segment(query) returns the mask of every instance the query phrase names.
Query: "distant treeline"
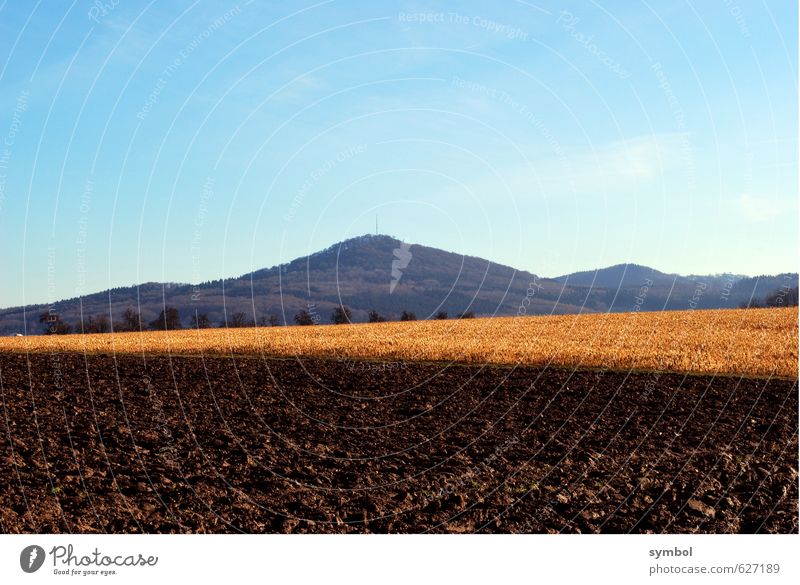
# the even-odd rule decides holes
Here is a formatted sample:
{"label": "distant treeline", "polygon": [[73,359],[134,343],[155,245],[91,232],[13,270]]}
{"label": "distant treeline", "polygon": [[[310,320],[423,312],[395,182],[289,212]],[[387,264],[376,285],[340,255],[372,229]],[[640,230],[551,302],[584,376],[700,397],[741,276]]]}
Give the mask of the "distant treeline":
{"label": "distant treeline", "polygon": [[[235,312],[227,319],[215,324],[206,313],[196,312],[185,325],[182,321],[179,310],[171,306],[166,306],[155,320],[144,322],[140,313],[132,308],[127,308],[121,316],[113,321],[105,314],[87,316],[82,322],[71,324],[62,319],[57,313],[46,311],[40,314],[39,321],[42,325],[44,334],[95,333],[175,330],[184,328],[199,329],[214,328],[270,327],[290,325],[274,314],[262,316],[256,320],[250,318],[243,312]],[[754,298],[747,302],[740,304],[740,308],[765,308],[794,307],[798,306],[798,287],[782,287],[762,299]],[[311,304],[308,310],[304,309],[296,313],[293,318],[294,324],[301,326],[322,325],[323,319]],[[351,309],[342,305],[334,308],[327,320],[332,324],[349,324],[354,322]],[[391,320],[375,310],[370,310],[367,319],[368,323],[377,323]],[[412,311],[402,310],[398,321],[417,321],[417,315]],[[449,314],[441,309],[429,318],[438,320],[449,319]],[[476,316],[473,311],[456,314],[457,319],[472,318]]]}
{"label": "distant treeline", "polygon": [[794,307],[798,306],[798,287],[782,287],[762,299],[754,298],[749,301],[740,304],[740,308],[759,308]]}
{"label": "distant treeline", "polygon": [[[75,333],[94,334],[98,333],[177,330],[185,328],[177,308],[168,306],[162,310],[157,318],[147,323],[142,320],[140,313],[132,308],[127,308],[118,320],[113,321],[105,314],[90,316],[75,325],[68,323],[57,314],[46,311],[40,314],[39,321],[43,326],[43,333],[61,335]],[[206,313],[197,313],[191,316],[187,327],[193,329],[221,328],[268,327],[288,325],[275,314],[263,316],[257,320],[249,319],[243,311],[231,314],[231,319],[214,324]],[[321,325],[323,321],[313,308],[297,312],[293,319],[296,326]],[[351,309],[344,305],[334,308],[330,315],[329,322],[338,325],[353,323]],[[373,309],[368,316],[368,322],[373,323],[384,322],[388,319]],[[403,310],[399,321],[413,321],[417,319],[415,313]],[[449,318],[447,311],[439,311],[431,318],[439,320]],[[457,314],[458,319],[475,318],[474,312],[469,311]]]}

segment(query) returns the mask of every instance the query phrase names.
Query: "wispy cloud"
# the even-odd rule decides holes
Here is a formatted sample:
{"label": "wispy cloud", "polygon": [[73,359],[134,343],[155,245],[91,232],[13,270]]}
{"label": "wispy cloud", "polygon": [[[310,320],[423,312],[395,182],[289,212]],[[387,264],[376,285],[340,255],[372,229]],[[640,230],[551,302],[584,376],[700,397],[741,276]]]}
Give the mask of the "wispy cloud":
{"label": "wispy cloud", "polygon": [[790,212],[796,208],[796,203],[790,200],[782,198],[769,198],[751,195],[752,194],[741,194],[738,200],[738,211],[741,217],[752,222],[764,222]]}
{"label": "wispy cloud", "polygon": [[[694,165],[687,147],[686,136],[682,134],[670,133],[634,137],[623,141],[614,141],[572,153],[568,147],[558,148],[559,154],[542,156],[524,163],[501,169],[502,183],[515,199],[540,194],[548,198],[565,196],[600,197],[612,194],[638,193],[645,189],[660,189],[662,181],[674,186],[676,177],[683,179],[685,184],[692,180]],[[470,183],[471,190],[478,195],[483,194],[491,198],[498,197],[498,177],[493,175]]]}
{"label": "wispy cloud", "polygon": [[610,178],[634,178],[638,180],[651,181],[661,178],[666,170],[672,171],[680,162],[686,147],[688,136],[680,133],[669,133],[640,136],[625,140],[612,142],[600,148],[596,154],[577,157],[573,164],[580,170],[593,169]]}

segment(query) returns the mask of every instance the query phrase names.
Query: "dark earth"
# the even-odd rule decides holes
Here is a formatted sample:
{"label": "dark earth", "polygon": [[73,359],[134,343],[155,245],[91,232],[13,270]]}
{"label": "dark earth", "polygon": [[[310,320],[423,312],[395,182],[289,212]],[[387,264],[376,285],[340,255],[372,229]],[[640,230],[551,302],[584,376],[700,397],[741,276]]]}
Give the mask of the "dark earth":
{"label": "dark earth", "polygon": [[798,533],[798,381],[579,370],[248,357],[86,356],[79,354],[1,355],[0,360],[0,531],[7,533],[447,532],[554,533]]}

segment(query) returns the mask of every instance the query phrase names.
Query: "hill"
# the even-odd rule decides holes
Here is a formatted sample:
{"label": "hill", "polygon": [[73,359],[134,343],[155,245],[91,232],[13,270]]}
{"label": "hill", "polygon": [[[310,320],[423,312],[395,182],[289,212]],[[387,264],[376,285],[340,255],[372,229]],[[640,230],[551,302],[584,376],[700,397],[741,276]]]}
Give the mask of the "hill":
{"label": "hill", "polygon": [[[56,303],[51,309],[69,324],[78,324],[82,315],[106,315],[116,324],[127,307],[139,309],[145,323],[156,318],[164,305],[177,307],[185,327],[193,314],[206,314],[214,325],[231,321],[234,314],[242,311],[248,321],[264,321],[273,314],[280,324],[294,324],[293,317],[300,310],[308,310],[316,322],[327,323],[333,308],[343,303],[352,309],[354,321],[365,321],[371,309],[390,319],[398,319],[402,311],[413,311],[419,319],[431,318],[439,311],[445,311],[452,317],[467,310],[478,315],[559,314],[585,312],[711,308],[733,308],[755,296],[760,298],[782,286],[797,286],[797,274],[750,278],[729,276],[687,277],[665,274],[645,266],[623,265],[547,279],[481,258],[462,255],[422,245],[404,243],[387,235],[367,235],[346,240],[314,254],[234,278],[198,284],[146,283],[138,286],[117,288]],[[0,310],[0,334],[39,333],[44,328],[37,320],[47,305],[35,305]]]}
{"label": "hill", "polygon": [[692,282],[689,278],[678,275],[664,273],[650,267],[634,264],[618,264],[610,267],[593,270],[577,272],[555,278],[555,280],[572,286],[606,288],[612,289],[634,287],[641,287],[648,279],[660,286],[668,286],[673,283],[686,284]]}

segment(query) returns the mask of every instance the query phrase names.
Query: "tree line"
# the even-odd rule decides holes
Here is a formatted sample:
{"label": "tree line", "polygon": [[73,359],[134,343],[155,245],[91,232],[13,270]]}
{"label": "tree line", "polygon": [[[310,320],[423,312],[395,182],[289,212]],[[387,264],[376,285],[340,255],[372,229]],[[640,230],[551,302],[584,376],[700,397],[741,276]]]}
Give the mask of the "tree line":
{"label": "tree line", "polygon": [[[39,315],[39,321],[43,326],[43,334],[97,333],[176,330],[184,328],[179,310],[171,305],[162,309],[157,319],[144,323],[140,312],[128,307],[118,320],[112,321],[107,314],[89,315],[74,325],[63,320],[60,315],[47,310]],[[222,328],[265,327],[273,327],[281,325],[281,319],[275,314],[263,316],[257,320],[249,319],[244,312],[235,312],[226,320],[219,322],[216,326]],[[337,325],[353,323],[352,311],[345,304],[334,308],[330,315],[330,323]],[[294,315],[294,322],[299,326],[320,325],[320,319],[313,311],[302,309]],[[197,312],[189,318],[188,329],[207,329],[215,326],[207,314]],[[373,309],[368,312],[368,323],[385,322],[389,319]],[[399,321],[414,321],[418,319],[414,312],[403,310],[400,316]],[[447,311],[439,311],[431,318],[439,320],[449,318]],[[475,318],[472,310],[457,314],[458,319]]]}
{"label": "tree line", "polygon": [[[330,317],[330,323],[337,325],[352,323],[352,311],[347,307],[343,305],[334,308]],[[294,316],[294,320],[297,325],[305,326],[318,324],[318,320],[309,310],[301,310]],[[389,321],[390,319],[382,315],[376,310],[372,309],[368,313],[367,323],[376,323]],[[403,310],[398,321],[413,321],[418,320],[414,312]],[[447,311],[438,311],[432,318],[438,320],[449,319]],[[467,311],[458,314],[456,318],[461,319],[474,318],[475,314],[471,311]]]}
{"label": "tree line", "polygon": [[740,304],[740,308],[767,308],[790,307],[794,307],[798,306],[798,287],[782,287],[767,295],[762,299],[754,298],[749,301]]}
{"label": "tree line", "polygon": [[[44,334],[95,333],[124,332],[170,330],[175,330],[184,328],[178,309],[171,306],[166,306],[155,319],[146,323],[142,318],[140,313],[132,308],[127,308],[120,318],[112,323],[108,315],[104,314],[88,316],[73,326],[62,319],[60,315],[46,311],[40,314],[39,322],[44,324]],[[256,326],[256,321],[248,320],[245,312],[237,312],[232,314],[230,320],[219,323],[218,327],[247,327]],[[202,329],[215,327],[212,320],[204,313],[196,313],[190,317],[189,327]],[[276,315],[269,315],[259,319],[258,326],[277,326],[280,322]]]}

